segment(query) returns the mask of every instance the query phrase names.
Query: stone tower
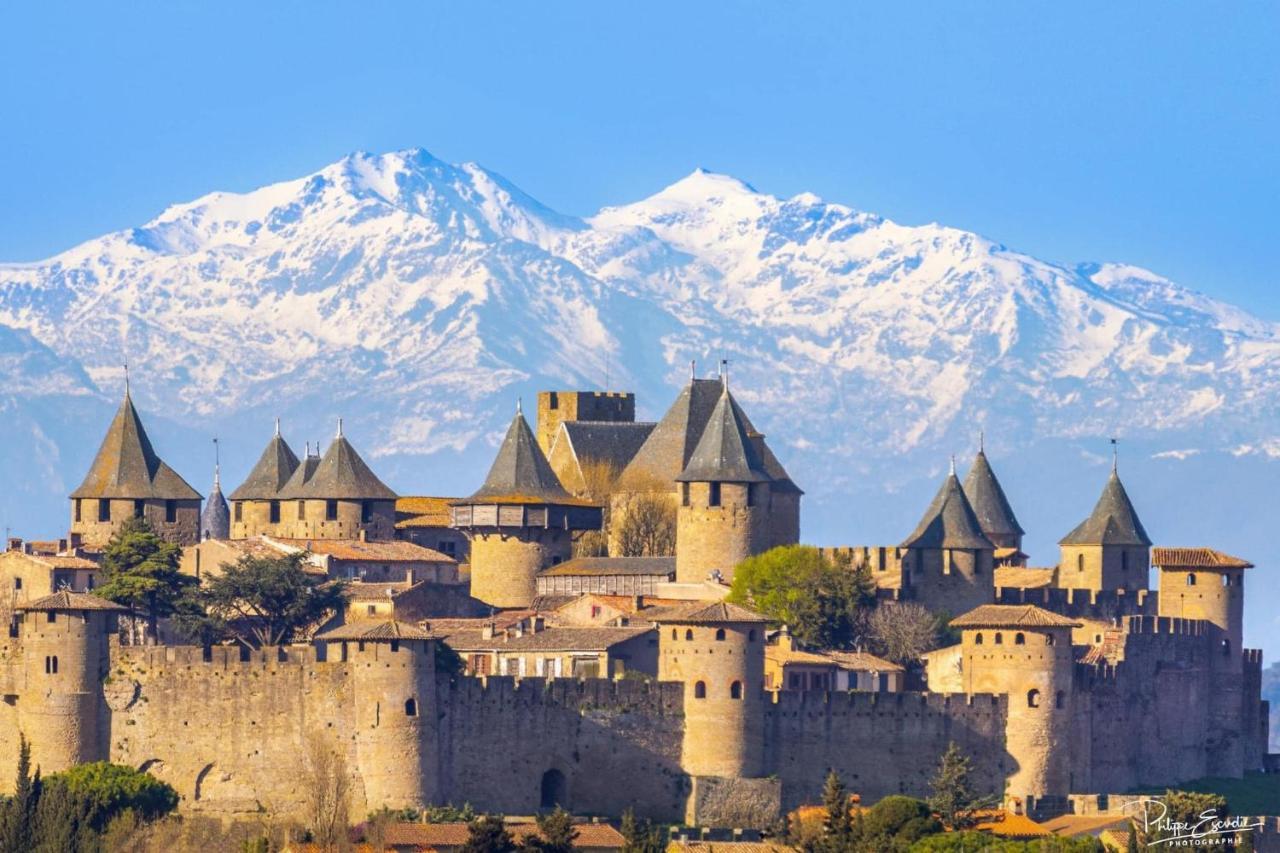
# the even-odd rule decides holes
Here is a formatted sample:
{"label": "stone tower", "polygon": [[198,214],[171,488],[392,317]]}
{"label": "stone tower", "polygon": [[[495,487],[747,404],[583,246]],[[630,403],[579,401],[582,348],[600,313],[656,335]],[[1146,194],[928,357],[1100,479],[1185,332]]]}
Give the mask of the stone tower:
{"label": "stone tower", "polygon": [[357,622],[339,627],[315,638],[326,645],[326,660],[331,663],[345,663],[351,676],[351,700],[355,705],[355,738],[357,768],[364,783],[366,810],[420,808],[435,801],[438,791],[437,720],[440,714],[436,693],[433,641],[423,629],[395,621],[375,623]]}
{"label": "stone tower", "polygon": [[964,480],[963,490],[978,520],[983,533],[997,549],[1010,549],[1020,553],[1024,531],[1019,524],[1002,487],[990,465],[984,449],[980,449]]}
{"label": "stone tower", "polygon": [[299,459],[280,433],[279,421],[277,420],[274,434],[243,483],[231,493],[230,499],[232,504],[231,538],[241,539],[263,534],[277,533],[284,513],[281,492],[300,465]]}
{"label": "stone tower", "polygon": [[1056,580],[1059,587],[1094,590],[1143,590],[1148,588],[1150,540],[1113,466],[1106,485],[1090,516],[1060,541],[1061,557]]}
{"label": "stone tower", "polygon": [[961,631],[961,674],[964,692],[1008,694],[1007,748],[1016,766],[1006,784],[1006,797],[1016,798],[1028,812],[1044,797],[1065,797],[1073,788],[1070,751],[1066,748],[1071,736],[1074,665],[1072,649],[1072,629],[1081,623],[1032,605],[1005,605],[985,604],[952,620],[950,626]]}
{"label": "stone tower", "polygon": [[155,453],[126,387],[124,398],[81,485],[71,493],[71,534],[80,534],[83,544],[92,547],[104,546],[125,521],[134,517],[145,518],[158,535],[181,546],[199,541],[201,496]]}
{"label": "stone tower", "polygon": [[31,743],[33,767],[38,765],[45,776],[78,764],[108,759],[110,746],[107,731],[107,711],[103,695],[103,680],[110,670],[109,644],[116,632],[116,618],[122,607],[92,595],[63,591],[16,607],[20,614],[19,639],[23,649],[22,663],[25,688],[18,710],[19,727]]}
{"label": "stone tower", "polygon": [[537,410],[537,436],[539,445],[545,454],[549,454],[553,441],[561,423],[577,421],[600,422],[635,422],[635,394],[630,392],[580,391],[542,391],[538,393]]}
{"label": "stone tower", "polygon": [[230,538],[230,511],[227,503],[222,493],[220,482],[220,462],[215,460],[215,470],[212,490],[207,499],[201,515],[200,534],[202,540],[209,539],[224,540]]}
{"label": "stone tower", "polygon": [[910,587],[910,596],[934,612],[961,613],[994,600],[994,545],[983,532],[979,521],[955,473],[954,464],[915,530],[900,546],[907,550],[903,557],[903,593]]}
{"label": "stone tower", "polygon": [[758,778],[763,772],[764,666],[765,618],[749,610],[726,602],[693,605],[660,618],[658,681],[683,681],[685,726],[681,764],[690,776]]}
{"label": "stone tower", "polygon": [[571,557],[573,532],[601,528],[601,508],[570,495],[562,486],[547,461],[521,411],[519,405],[492,466],[481,488],[468,498],[451,505],[452,526],[468,532],[471,539],[471,596],[496,607],[525,607],[531,603],[536,591],[536,573]]}
{"label": "stone tower", "polygon": [[342,422],[339,418],[337,434],[323,456],[316,460],[309,457],[300,464],[279,492],[280,520],[275,530],[280,537],[302,539],[393,539],[395,535],[395,502],[398,496],[376,476],[343,434]]}
{"label": "stone tower", "polygon": [[716,571],[725,582],[731,582],[735,566],[744,559],[768,549],[771,541],[771,479],[745,425],[745,418],[730,394],[727,383],[722,386],[721,395],[685,468],[676,478],[680,493],[677,516],[676,578],[679,583],[700,583]]}

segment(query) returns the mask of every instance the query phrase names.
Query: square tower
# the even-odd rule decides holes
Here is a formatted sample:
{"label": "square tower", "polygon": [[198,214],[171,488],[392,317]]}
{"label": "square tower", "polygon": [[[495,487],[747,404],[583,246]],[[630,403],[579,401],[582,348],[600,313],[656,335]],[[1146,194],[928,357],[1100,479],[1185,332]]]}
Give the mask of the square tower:
{"label": "square tower", "polygon": [[539,391],[538,396],[537,425],[537,440],[544,454],[549,453],[553,440],[561,422],[583,421],[606,422],[635,422],[635,395],[631,392],[595,391]]}

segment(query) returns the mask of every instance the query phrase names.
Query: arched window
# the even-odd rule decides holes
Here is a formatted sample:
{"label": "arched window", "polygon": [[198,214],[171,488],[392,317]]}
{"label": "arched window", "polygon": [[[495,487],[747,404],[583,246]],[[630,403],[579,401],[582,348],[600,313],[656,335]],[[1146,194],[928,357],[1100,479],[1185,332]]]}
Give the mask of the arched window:
{"label": "arched window", "polygon": [[1224,573],[1222,576],[1222,585],[1225,587],[1229,587],[1231,584],[1230,576]]}
{"label": "arched window", "polygon": [[1186,583],[1188,586],[1192,586],[1196,585],[1196,577],[1194,573],[1189,573],[1186,577]]}
{"label": "arched window", "polygon": [[1040,691],[1037,689],[1031,689],[1027,695],[1028,706],[1034,708],[1040,707]]}
{"label": "arched window", "polygon": [[1077,571],[1082,572],[1084,571],[1084,554],[1077,554]]}
{"label": "arched window", "polygon": [[410,698],[405,701],[405,712],[406,716],[411,717],[417,716],[417,708],[416,701],[414,698]]}
{"label": "arched window", "polygon": [[742,699],[742,683],[739,681],[735,681],[731,683],[730,692],[730,699]]}
{"label": "arched window", "polygon": [[54,656],[46,656],[45,665],[46,674],[58,674],[58,659],[56,655]]}
{"label": "arched window", "polygon": [[755,629],[750,629],[748,635],[748,641],[753,643],[756,639],[756,633]]}
{"label": "arched window", "polygon": [[1003,644],[1003,637],[1001,632],[996,632],[994,636],[994,644]]}
{"label": "arched window", "polygon": [[688,640],[693,640],[693,634],[692,629],[686,629],[685,636],[685,640],[690,641]]}
{"label": "arched window", "polygon": [[724,641],[726,637],[725,629],[720,628],[715,631],[715,637],[716,641]]}
{"label": "arched window", "polygon": [[1058,710],[1064,708],[1065,704],[1065,696],[1064,691],[1060,690],[1055,693],[1055,706]]}
{"label": "arched window", "polygon": [[975,645],[982,645],[984,642],[984,637],[982,633],[978,632],[975,637]]}
{"label": "arched window", "polygon": [[[1231,643],[1229,639],[1223,639],[1222,642],[1222,649],[1224,656],[1229,656],[1231,653]],[[56,672],[56,657],[54,660],[55,667],[54,671]]]}
{"label": "arched window", "polygon": [[678,640],[678,634],[677,629],[673,627],[671,630],[671,638],[673,641]]}
{"label": "arched window", "polygon": [[704,681],[697,681],[694,686],[694,697],[698,699],[702,699],[706,697],[706,686]]}
{"label": "arched window", "polygon": [[1015,645],[1025,645],[1025,636],[1022,632],[1015,633],[1015,639],[1014,641]]}
{"label": "arched window", "polygon": [[394,653],[399,651],[399,639],[392,639],[389,644],[390,646],[390,651]]}

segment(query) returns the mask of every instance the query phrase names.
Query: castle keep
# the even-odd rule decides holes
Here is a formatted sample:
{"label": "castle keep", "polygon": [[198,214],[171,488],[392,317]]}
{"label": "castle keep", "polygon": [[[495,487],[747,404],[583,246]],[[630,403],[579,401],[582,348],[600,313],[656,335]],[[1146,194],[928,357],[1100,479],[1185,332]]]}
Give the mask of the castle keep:
{"label": "castle keep", "polygon": [[[15,541],[0,558],[0,584],[14,608],[0,651],[0,784],[10,784],[22,732],[44,774],[98,759],[143,768],[176,787],[184,809],[225,815],[299,812],[302,763],[315,745],[342,755],[351,775],[353,812],[467,801],[480,810],[524,814],[559,804],[577,813],[617,816],[628,807],[661,821],[762,828],[792,807],[817,801],[830,767],[869,803],[889,794],[925,795],[941,753],[954,741],[974,760],[975,779],[1014,809],[1043,815],[1065,811],[1071,795],[1116,792],[1260,769],[1267,749],[1267,704],[1261,700],[1261,654],[1242,647],[1246,561],[1205,547],[1154,547],[1114,465],[1090,514],[1062,538],[1056,566],[1030,567],[1015,512],[983,448],[962,483],[953,464],[915,528],[899,545],[835,549],[871,572],[883,608],[914,601],[947,616],[960,641],[923,656],[924,684],[904,691],[900,680],[844,678],[862,690],[833,690],[831,681],[766,680],[766,660],[781,642],[761,615],[723,599],[740,560],[799,537],[800,491],[722,379],[689,381],[658,424],[637,424],[631,395],[541,394],[536,433],[518,407],[484,482],[465,499],[414,499],[470,541],[469,565],[396,536],[396,497],[339,431],[324,455],[296,455],[276,429],[246,480],[221,504],[220,471],[202,517],[199,496],[156,456],[127,393],[85,481],[73,494],[71,535],[56,547]],[[351,602],[303,643],[277,648],[124,644],[117,624],[123,608],[92,595],[95,552],[126,519],[139,515],[186,550],[200,573],[200,555],[306,553],[311,570],[352,581]],[[672,508],[677,536],[674,555],[572,557],[575,540],[604,524],[603,506],[560,478],[601,462],[619,472],[609,506],[612,526],[642,494]],[[463,656],[464,673],[437,671],[440,643]],[[834,669],[836,657],[808,656]]]}

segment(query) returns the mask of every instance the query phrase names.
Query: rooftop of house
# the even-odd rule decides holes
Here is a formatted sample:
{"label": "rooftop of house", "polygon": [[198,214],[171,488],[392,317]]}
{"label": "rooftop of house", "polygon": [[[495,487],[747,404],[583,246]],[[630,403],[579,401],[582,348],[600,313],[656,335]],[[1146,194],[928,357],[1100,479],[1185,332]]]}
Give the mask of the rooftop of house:
{"label": "rooftop of house", "polygon": [[99,564],[83,556],[71,554],[53,554],[33,549],[29,551],[22,549],[11,549],[0,554],[0,559],[19,557],[34,563],[54,569],[96,570],[100,568]]}
{"label": "rooftop of house", "polygon": [[115,603],[91,594],[63,590],[29,602],[16,604],[14,609],[27,611],[123,611],[127,609]]}
{"label": "rooftop of house", "polygon": [[1034,588],[1041,588],[1053,585],[1055,570],[1051,568],[1027,568],[1012,566],[994,568],[994,583],[995,587]]}
{"label": "rooftop of house", "polygon": [[1068,628],[1079,627],[1082,623],[1034,605],[1013,605],[987,604],[976,608],[951,620],[950,625],[954,628],[1014,628],[1018,627],[1033,628]]}
{"label": "rooftop of house", "polygon": [[539,575],[544,577],[559,576],[598,576],[637,575],[674,576],[675,568],[675,557],[581,557],[568,560],[540,571]]}
{"label": "rooftop of house", "polygon": [[686,604],[652,609],[644,613],[645,617],[660,623],[693,624],[729,624],[766,623],[767,619],[754,611],[738,605],[722,601],[709,604],[704,601],[697,601]]}
{"label": "rooftop of house", "polygon": [[331,557],[336,560],[370,562],[432,562],[457,563],[456,559],[433,549],[427,548],[405,540],[316,539],[292,539],[272,537],[272,541],[310,552],[316,555]]}
{"label": "rooftop of house", "polygon": [[1060,545],[1115,545],[1148,546],[1152,544],[1114,467],[1091,514],[1060,541]]}
{"label": "rooftop of house", "polygon": [[978,831],[987,832],[998,837],[1013,839],[1027,839],[1045,837],[1054,834],[1041,824],[1024,815],[1001,809],[987,809],[976,812],[974,816],[978,822],[975,827]]}
{"label": "rooftop of house", "polygon": [[431,635],[441,639],[456,651],[553,652],[603,652],[615,646],[653,632],[650,627],[561,627],[551,626],[538,629],[517,625],[495,630],[486,638],[486,628],[469,626],[461,629],[440,624],[446,620],[432,620],[427,624]]}
{"label": "rooftop of house", "polygon": [[424,585],[426,581],[421,581],[414,583],[406,581],[402,582],[374,582],[352,581],[346,585],[346,592],[350,601],[384,601],[391,600],[405,593]]}
{"label": "rooftop of house", "polygon": [[1206,547],[1155,547],[1151,553],[1151,564],[1162,569],[1242,569],[1253,568],[1254,564],[1240,558]]}
{"label": "rooftop of house", "polygon": [[434,639],[432,635],[418,626],[393,620],[384,621],[357,621],[338,626],[317,636],[317,641],[414,640]]}
{"label": "rooftop of house", "polygon": [[83,481],[69,496],[74,499],[142,499],[199,501],[203,497],[155,453],[127,389],[122,402],[110,425]]}
{"label": "rooftop of house", "polygon": [[397,529],[432,528],[448,528],[451,521],[450,504],[459,500],[455,497],[411,496],[398,498],[395,505]]}
{"label": "rooftop of house", "polygon": [[[402,846],[417,845],[437,849],[465,846],[469,836],[469,825],[464,822],[443,823],[397,823],[388,827],[386,842],[388,846]],[[574,843],[574,847],[609,848],[622,849],[625,840],[619,831],[608,824],[578,823],[573,826],[577,834]],[[507,823],[506,828],[518,844],[528,837],[539,835],[537,825],[529,822]]]}

